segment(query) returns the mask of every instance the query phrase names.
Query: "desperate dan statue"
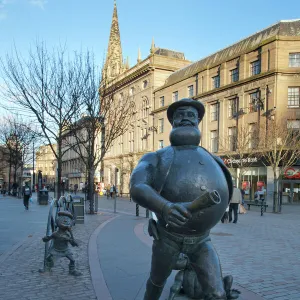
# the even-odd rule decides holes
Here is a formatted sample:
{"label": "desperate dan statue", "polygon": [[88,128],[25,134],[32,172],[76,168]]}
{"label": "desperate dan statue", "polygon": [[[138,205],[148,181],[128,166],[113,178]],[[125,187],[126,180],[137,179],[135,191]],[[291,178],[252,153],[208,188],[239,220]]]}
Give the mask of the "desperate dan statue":
{"label": "desperate dan statue", "polygon": [[211,154],[199,145],[201,136],[198,126],[204,116],[205,110],[204,106],[201,102],[191,99],[183,99],[170,105],[167,111],[167,116],[173,128],[170,134],[170,141],[171,145],[157,151],[144,155],[133,172],[131,178],[131,196],[135,202],[155,213],[157,220],[149,219],[149,233],[154,239],[150,278],[148,278],[144,300],[159,300],[167,279],[173,270],[180,270],[176,276],[174,284],[171,289],[169,299],[175,299],[180,294],[184,294],[185,299],[203,299],[207,300],[224,299],[238,299],[239,291],[231,289],[232,283],[232,276],[223,277],[220,262],[209,235],[211,230],[220,220],[224,213],[232,195],[233,187],[231,175],[221,159]]}

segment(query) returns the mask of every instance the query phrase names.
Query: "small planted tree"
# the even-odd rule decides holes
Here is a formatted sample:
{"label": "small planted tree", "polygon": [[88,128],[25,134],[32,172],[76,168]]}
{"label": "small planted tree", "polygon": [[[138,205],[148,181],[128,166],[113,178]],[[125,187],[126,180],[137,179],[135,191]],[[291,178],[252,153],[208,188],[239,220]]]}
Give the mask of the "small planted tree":
{"label": "small planted tree", "polygon": [[[70,123],[80,104],[81,95],[86,92],[83,79],[83,73],[82,54],[70,56],[65,49],[61,47],[49,53],[44,43],[36,43],[35,48],[29,52],[27,59],[22,58],[15,49],[14,54],[8,54],[5,59],[0,59],[0,63],[2,71],[2,77],[4,81],[3,97],[7,100],[4,106],[7,109],[11,108],[15,111],[18,110],[29,119],[33,122],[38,124],[57,161],[57,172],[58,182],[61,183],[62,167],[62,158],[67,149],[63,147],[63,134],[65,129]],[[58,184],[58,197],[60,197],[62,185]],[[56,149],[51,145],[56,144]]]}
{"label": "small planted tree", "polygon": [[[101,81],[100,71],[95,67],[93,56],[88,53],[85,57],[83,79],[85,83],[82,95],[81,96],[82,100],[81,105],[77,108],[76,112],[73,116],[72,121],[67,128],[65,141],[79,156],[84,164],[87,172],[88,192],[88,198],[92,200],[95,192],[94,183],[94,178],[96,170],[100,167],[104,157],[116,140],[126,132],[131,121],[134,109],[134,104],[130,98],[125,96],[121,97],[117,96],[114,92],[116,87],[113,83],[106,82],[105,78]],[[93,203],[91,200],[90,210],[92,214],[94,210]]]}
{"label": "small planted tree", "polygon": [[258,147],[259,143],[259,134],[257,124],[254,124],[246,124],[248,125],[239,124],[238,128],[234,127],[229,128],[227,133],[225,133],[224,137],[220,139],[219,145],[220,147],[220,152],[225,158],[225,163],[229,168],[233,168],[234,166],[238,166],[239,170],[238,179],[240,185],[246,173],[253,165],[256,161],[259,155]]}
{"label": "small planted tree", "polygon": [[278,213],[280,208],[279,203],[279,184],[285,169],[295,164],[295,163],[300,156],[300,120],[287,120],[284,116],[273,121],[267,132],[266,131],[262,137],[262,141],[259,148],[265,165],[272,168],[274,178],[273,182],[274,186],[273,199],[273,212]]}

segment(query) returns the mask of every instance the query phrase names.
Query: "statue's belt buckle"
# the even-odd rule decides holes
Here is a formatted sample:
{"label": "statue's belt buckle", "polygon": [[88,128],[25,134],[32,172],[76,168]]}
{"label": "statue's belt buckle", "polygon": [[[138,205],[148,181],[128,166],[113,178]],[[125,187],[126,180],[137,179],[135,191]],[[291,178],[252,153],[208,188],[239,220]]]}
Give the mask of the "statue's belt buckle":
{"label": "statue's belt buckle", "polygon": [[190,245],[196,244],[199,240],[200,239],[189,237],[184,237],[183,240],[183,244],[187,244]]}

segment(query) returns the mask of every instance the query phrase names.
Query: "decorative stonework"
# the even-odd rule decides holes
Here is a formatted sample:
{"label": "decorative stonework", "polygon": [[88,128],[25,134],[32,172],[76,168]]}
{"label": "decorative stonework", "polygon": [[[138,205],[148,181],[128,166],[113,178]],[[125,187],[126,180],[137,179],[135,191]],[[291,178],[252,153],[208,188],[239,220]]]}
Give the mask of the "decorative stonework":
{"label": "decorative stonework", "polygon": [[111,80],[115,78],[122,73],[123,73],[124,69],[122,54],[122,50],[121,43],[119,26],[118,22],[117,7],[115,2],[114,7],[113,16],[112,21],[109,40],[107,55],[105,64],[103,77],[107,79],[107,80]]}

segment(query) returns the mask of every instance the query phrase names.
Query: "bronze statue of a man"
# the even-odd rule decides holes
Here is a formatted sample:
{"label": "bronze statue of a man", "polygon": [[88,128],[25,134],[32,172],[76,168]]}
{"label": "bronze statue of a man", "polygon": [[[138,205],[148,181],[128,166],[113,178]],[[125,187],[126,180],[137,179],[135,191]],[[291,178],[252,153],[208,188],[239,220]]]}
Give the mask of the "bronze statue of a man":
{"label": "bronze statue of a man", "polygon": [[58,229],[53,233],[49,236],[42,237],[43,242],[53,241],[48,251],[45,263],[45,270],[40,270],[41,273],[44,273],[46,271],[51,271],[51,269],[54,265],[54,259],[59,258],[66,257],[70,261],[69,266],[69,274],[75,276],[80,276],[82,273],[76,270],[74,257],[69,245],[70,244],[74,247],[78,247],[78,243],[74,239],[72,231],[73,220],[73,216],[70,212],[66,211],[59,211],[56,220],[56,222]]}
{"label": "bronze statue of a man", "polygon": [[[150,232],[154,238],[150,278],[148,279],[144,300],[158,300],[161,294],[166,281],[173,269],[178,269],[178,257],[183,254],[187,257],[186,265],[193,266],[198,280],[197,286],[199,299],[230,299],[230,288],[225,286],[228,279],[224,280],[218,256],[212,244],[209,236],[211,228],[215,226],[220,220],[225,211],[232,194],[233,187],[231,175],[220,158],[212,155],[206,150],[199,146],[201,135],[198,126],[204,115],[205,111],[204,105],[200,102],[192,99],[182,99],[170,105],[167,111],[167,116],[173,128],[170,134],[170,141],[171,145],[157,151],[144,155],[133,172],[131,178],[131,196],[135,202],[155,213],[158,221],[151,220],[149,228]],[[203,198],[211,195],[215,196],[217,201],[211,198],[215,205],[208,205],[204,208],[200,205],[197,210],[197,203]]]}

